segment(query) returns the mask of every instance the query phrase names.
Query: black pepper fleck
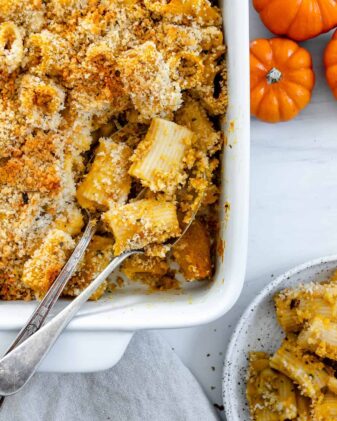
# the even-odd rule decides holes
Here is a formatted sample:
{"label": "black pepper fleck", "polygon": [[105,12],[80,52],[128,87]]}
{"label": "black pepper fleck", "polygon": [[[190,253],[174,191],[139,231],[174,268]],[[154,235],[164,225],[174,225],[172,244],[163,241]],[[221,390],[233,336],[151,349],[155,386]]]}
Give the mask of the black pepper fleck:
{"label": "black pepper fleck", "polygon": [[23,192],[22,195],[22,199],[24,204],[28,204],[29,200],[29,197],[27,193],[25,192]]}

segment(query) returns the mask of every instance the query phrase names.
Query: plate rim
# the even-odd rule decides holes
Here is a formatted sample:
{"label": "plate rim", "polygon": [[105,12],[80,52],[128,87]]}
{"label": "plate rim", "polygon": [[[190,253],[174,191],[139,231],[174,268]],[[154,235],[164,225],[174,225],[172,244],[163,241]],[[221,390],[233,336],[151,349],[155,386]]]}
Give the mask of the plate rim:
{"label": "plate rim", "polygon": [[326,263],[330,263],[335,260],[337,262],[337,254],[335,254],[313,259],[304,263],[298,265],[290,269],[276,278],[265,286],[248,305],[247,307],[240,317],[231,335],[226,351],[223,365],[222,388],[222,396],[225,415],[229,421],[237,421],[232,417],[237,415],[233,411],[233,406],[230,404],[226,404],[226,402],[232,402],[230,388],[231,383],[230,379],[231,365],[229,359],[232,354],[239,335],[245,325],[246,320],[251,313],[252,309],[256,308],[259,304],[272,290],[277,288],[283,281],[307,269]]}

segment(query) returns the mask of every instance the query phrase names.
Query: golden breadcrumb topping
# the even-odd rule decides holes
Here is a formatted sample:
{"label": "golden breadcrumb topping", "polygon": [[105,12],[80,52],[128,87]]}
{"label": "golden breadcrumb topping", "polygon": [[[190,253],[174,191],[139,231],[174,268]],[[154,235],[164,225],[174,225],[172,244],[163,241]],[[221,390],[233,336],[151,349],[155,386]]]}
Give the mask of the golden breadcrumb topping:
{"label": "golden breadcrumb topping", "polygon": [[[223,137],[214,124],[213,117],[225,114],[227,102],[225,52],[220,9],[207,0],[27,0],[0,0],[0,299],[32,299],[43,296],[58,274],[75,245],[85,225],[83,207],[97,214],[104,211],[106,224],[87,253],[81,268],[66,290],[67,295],[76,296],[112,257],[112,249],[117,253],[136,246],[147,246],[154,242],[152,253],[166,255],[161,243],[171,236],[179,235],[181,218],[187,221],[198,205],[197,198],[204,198],[203,221],[207,213],[206,205],[216,203],[218,195],[216,172]],[[162,289],[166,285],[176,286],[176,281],[165,273],[162,261],[153,257],[153,271],[157,279],[156,288]],[[212,271],[208,259],[201,274],[194,267],[195,279],[206,276]],[[137,204],[137,196],[142,186],[146,188],[146,201]],[[160,121],[157,138],[153,139],[149,128]],[[137,232],[122,230],[126,219]],[[137,271],[134,267],[132,278],[143,273],[142,263]],[[105,283],[93,298],[98,298],[106,289]],[[158,150],[151,152],[147,147],[155,144]]]}
{"label": "golden breadcrumb topping", "polygon": [[[78,271],[66,286],[64,290],[64,295],[69,296],[76,296],[80,294],[83,289],[89,285],[91,281],[103,271],[113,258],[113,240],[110,238],[99,236],[98,235],[93,237],[92,241],[89,246],[85,254],[85,256]],[[107,281],[105,281],[95,292],[91,297],[91,300],[98,300],[104,293],[107,286]]]}
{"label": "golden breadcrumb topping", "polygon": [[46,293],[66,262],[67,258],[69,258],[70,252],[74,246],[74,242],[70,235],[62,231],[56,229],[50,231],[39,247],[34,252],[31,259],[30,259],[25,263],[22,276],[22,283],[35,291],[37,296]]}
{"label": "golden breadcrumb topping", "polygon": [[181,88],[178,83],[173,81],[170,77],[170,69],[168,64],[164,59],[162,54],[157,49],[155,43],[150,40],[139,46],[127,51],[118,59],[118,67],[121,73],[121,79],[124,85],[130,93],[131,99],[135,108],[140,113],[140,118],[146,121],[156,116],[169,117],[173,115],[172,112],[176,111],[181,105],[182,101],[181,94]]}

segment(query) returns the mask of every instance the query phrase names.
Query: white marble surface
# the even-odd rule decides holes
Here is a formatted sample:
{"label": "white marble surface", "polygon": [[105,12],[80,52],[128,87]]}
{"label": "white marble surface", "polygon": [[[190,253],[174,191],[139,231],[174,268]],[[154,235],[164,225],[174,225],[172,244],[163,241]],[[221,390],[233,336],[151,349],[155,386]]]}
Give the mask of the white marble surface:
{"label": "white marble surface", "polygon": [[[197,377],[214,404],[221,404],[221,381],[223,356],[233,328],[246,306],[263,286],[267,284],[273,277],[296,265],[316,257],[337,253],[337,102],[333,98],[325,82],[322,60],[324,49],[331,33],[302,44],[312,52],[317,79],[312,102],[302,114],[292,122],[275,125],[269,125],[254,120],[252,124],[251,139],[252,148],[251,165],[251,192],[249,248],[246,280],[243,292],[238,302],[230,312],[219,320],[206,326],[188,329],[166,331],[164,334],[185,363]],[[263,26],[255,12],[251,9],[251,39],[271,35]]]}

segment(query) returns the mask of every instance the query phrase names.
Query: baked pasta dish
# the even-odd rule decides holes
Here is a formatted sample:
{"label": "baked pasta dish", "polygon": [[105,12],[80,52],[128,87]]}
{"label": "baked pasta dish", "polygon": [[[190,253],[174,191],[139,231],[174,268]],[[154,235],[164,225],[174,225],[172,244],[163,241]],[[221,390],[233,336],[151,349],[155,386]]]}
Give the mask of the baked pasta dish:
{"label": "baked pasta dish", "polygon": [[312,282],[293,289],[287,289],[277,294],[274,299],[276,308],[277,319],[286,335],[279,349],[272,355],[262,352],[251,352],[249,358],[249,370],[247,384],[247,396],[252,420],[261,421],[282,421],[286,420],[309,421],[337,421],[337,279],[337,272],[328,280],[321,283]]}
{"label": "baked pasta dish", "polygon": [[[42,297],[56,278],[79,240],[86,221],[85,210],[100,220],[99,228],[75,274],[64,290],[65,296],[76,296],[101,272],[114,256],[132,249],[146,248],[146,255],[134,255],[123,264],[122,271],[129,279],[144,282],[157,290],[177,286],[176,271],[180,271],[187,281],[209,279],[212,274],[211,249],[216,230],[216,207],[219,193],[218,182],[219,156],[223,142],[218,120],[225,113],[227,101],[225,52],[220,9],[207,0],[0,0],[0,300],[29,300]],[[163,244],[169,239],[181,235],[181,224],[194,214],[198,196],[202,201],[202,206],[188,232],[170,254]],[[91,298],[98,299],[110,286],[106,281]],[[172,270],[172,259],[178,269]]]}

